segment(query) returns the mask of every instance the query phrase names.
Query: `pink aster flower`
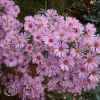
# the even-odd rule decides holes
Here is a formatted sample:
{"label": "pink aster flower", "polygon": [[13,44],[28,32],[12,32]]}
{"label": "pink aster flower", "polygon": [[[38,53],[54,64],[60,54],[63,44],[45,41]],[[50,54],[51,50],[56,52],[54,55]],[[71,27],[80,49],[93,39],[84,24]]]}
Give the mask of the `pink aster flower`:
{"label": "pink aster flower", "polygon": [[34,20],[35,28],[34,26],[35,30],[44,30],[47,26],[47,22],[48,22],[46,17],[43,15],[36,15],[34,16]]}
{"label": "pink aster flower", "polygon": [[31,44],[27,44],[25,48],[25,51],[29,53],[32,53],[33,51],[33,45]]}
{"label": "pink aster flower", "polygon": [[79,67],[79,70],[77,71],[78,75],[79,78],[82,79],[86,78],[88,74],[85,68],[86,67]]}
{"label": "pink aster flower", "polygon": [[46,15],[48,18],[53,18],[58,15],[57,11],[52,9],[48,9],[50,10],[47,10]]}
{"label": "pink aster flower", "polygon": [[86,25],[86,31],[89,36],[94,35],[94,34],[96,31],[96,29],[94,25],[89,23]]}
{"label": "pink aster flower", "polygon": [[74,57],[68,56],[70,57],[62,58],[61,58],[60,62],[60,66],[63,71],[66,71],[64,70],[68,71],[72,68],[74,67],[75,63],[73,62],[75,62],[73,58]]}
{"label": "pink aster flower", "polygon": [[10,38],[15,39],[19,32],[18,30],[12,30],[7,33],[7,38]]}
{"label": "pink aster flower", "polygon": [[90,37],[84,37],[82,41],[82,44],[85,49],[87,49],[91,47],[93,41],[93,37],[89,38]]}
{"label": "pink aster flower", "polygon": [[[52,46],[57,42],[56,39],[56,38],[55,34],[51,33],[52,34],[47,34],[47,35],[43,37],[43,40],[45,44],[51,47]],[[53,36],[52,37],[52,35],[53,35]]]}
{"label": "pink aster flower", "polygon": [[35,53],[37,54],[33,54],[32,58],[32,62],[38,64],[38,65],[43,62],[44,58],[41,53]]}
{"label": "pink aster flower", "polygon": [[89,79],[86,80],[86,85],[85,90],[96,89],[94,88],[98,85],[97,84],[96,82],[93,82]]}
{"label": "pink aster flower", "polygon": [[26,31],[32,32],[33,30],[34,24],[34,20],[32,16],[29,16],[25,17],[25,22],[24,27]]}
{"label": "pink aster flower", "polygon": [[74,32],[78,34],[83,34],[84,32],[84,26],[79,22],[78,22],[74,24]]}
{"label": "pink aster flower", "polygon": [[18,64],[21,64],[23,61],[24,56],[20,53],[19,53],[15,55],[14,55],[16,60]]}
{"label": "pink aster flower", "polygon": [[57,75],[60,74],[60,70],[57,59],[55,57],[51,56],[50,56],[42,62],[42,64],[37,67],[37,73],[41,75],[41,76],[45,76],[52,77]]}
{"label": "pink aster flower", "polygon": [[95,52],[100,53],[100,37],[98,36],[93,38],[93,42],[91,43],[93,43],[91,48],[92,48],[94,52],[97,51]]}
{"label": "pink aster flower", "polygon": [[70,49],[70,54],[74,57],[76,57],[80,59],[83,51],[84,51],[84,48],[81,44],[80,46],[81,42],[80,44],[76,43],[74,45],[75,47]]}
{"label": "pink aster flower", "polygon": [[73,81],[73,76],[67,75],[70,73],[68,73],[64,75],[65,77],[60,83],[63,88],[66,89],[71,89],[75,87],[75,85]]}
{"label": "pink aster flower", "polygon": [[61,29],[62,30],[55,31],[54,33],[56,36],[57,40],[65,40],[66,35],[67,37],[67,32],[65,30]]}
{"label": "pink aster flower", "polygon": [[9,67],[15,67],[17,64],[17,62],[15,58],[16,57],[10,56],[5,59],[5,64]]}
{"label": "pink aster flower", "polygon": [[72,33],[67,32],[65,37],[65,41],[68,42],[73,42],[75,39],[75,35]]}
{"label": "pink aster flower", "polygon": [[16,43],[16,47],[21,48],[23,48],[27,42],[27,38],[26,35],[21,33],[20,35],[17,35],[15,42]]}
{"label": "pink aster flower", "polygon": [[42,41],[43,33],[41,31],[37,31],[35,32],[34,32],[33,36],[33,40],[36,42],[41,42]]}
{"label": "pink aster flower", "polygon": [[59,43],[59,42],[55,44],[54,47],[54,54],[57,56],[62,57],[66,56],[68,45],[67,44],[63,42],[64,43]]}
{"label": "pink aster flower", "polygon": [[66,17],[66,21],[65,22],[66,28],[68,31],[72,31],[71,28],[72,30],[75,23],[79,23],[80,22],[76,19],[72,17]]}
{"label": "pink aster flower", "polygon": [[83,66],[85,66],[87,70],[94,70],[92,69],[97,68],[100,62],[100,57],[93,54],[88,54],[84,60],[85,65]]}
{"label": "pink aster flower", "polygon": [[99,71],[94,69],[94,70],[91,71],[89,78],[92,82],[100,82],[100,72]]}

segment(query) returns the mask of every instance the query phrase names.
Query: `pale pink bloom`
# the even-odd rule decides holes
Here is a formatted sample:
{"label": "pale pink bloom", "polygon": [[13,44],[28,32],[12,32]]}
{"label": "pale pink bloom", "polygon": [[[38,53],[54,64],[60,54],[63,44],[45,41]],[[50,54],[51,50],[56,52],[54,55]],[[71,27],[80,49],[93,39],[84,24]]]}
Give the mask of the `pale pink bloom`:
{"label": "pale pink bloom", "polygon": [[35,20],[35,24],[38,24],[39,22],[43,24],[46,24],[47,22],[47,18],[43,15],[35,15],[34,18]]}
{"label": "pale pink bloom", "polygon": [[93,39],[93,43],[91,49],[92,47],[93,51],[97,51],[95,52],[100,53],[100,37],[98,36],[99,37],[94,37]]}
{"label": "pale pink bloom", "polygon": [[39,65],[42,61],[43,63],[44,58],[41,53],[35,53],[37,54],[33,54],[32,58],[32,62],[38,64]]}
{"label": "pale pink bloom", "polygon": [[29,22],[33,20],[33,17],[31,16],[27,16],[23,19],[25,19],[25,21]]}
{"label": "pale pink bloom", "polygon": [[24,56],[19,53],[15,55],[15,59],[19,65],[20,64],[24,61],[23,60]]}
{"label": "pale pink bloom", "polygon": [[25,74],[26,72],[27,74],[28,68],[29,66],[26,64],[20,64],[17,66],[17,70],[20,71],[20,72]]}
{"label": "pale pink bloom", "polygon": [[89,34],[87,35],[91,35],[90,36],[95,34],[96,30],[95,26],[92,24],[88,23],[86,26],[86,32]]}
{"label": "pale pink bloom", "polygon": [[96,89],[94,88],[98,85],[97,84],[96,82],[93,82],[89,79],[86,80],[86,85],[85,90],[89,89],[88,90],[92,89]]}
{"label": "pale pink bloom", "polygon": [[34,26],[34,20],[32,16],[26,16],[25,18],[24,29],[29,32],[33,32],[34,28],[33,30]]}
{"label": "pale pink bloom", "polygon": [[58,15],[57,11],[52,9],[48,9],[46,13],[45,13],[48,18],[53,18]]}
{"label": "pale pink bloom", "polygon": [[75,62],[73,58],[74,57],[69,56],[65,58],[61,58],[60,63],[61,64],[59,64],[62,70],[65,71],[65,70],[68,71],[72,68],[73,68],[75,63],[73,62]]}
{"label": "pale pink bloom", "polygon": [[66,33],[65,40],[67,42],[73,42],[75,39],[75,37],[73,33]]}
{"label": "pale pink bloom", "polygon": [[33,49],[33,45],[31,44],[27,44],[25,48],[25,51],[29,53],[32,53]]}
{"label": "pale pink bloom", "polygon": [[79,22],[76,18],[70,17],[66,17],[65,26],[66,26],[66,30],[69,32],[74,32],[73,27],[74,29],[74,24],[79,23]]}
{"label": "pale pink bloom", "polygon": [[48,21],[46,17],[43,15],[35,15],[34,18],[35,30],[44,30],[47,26]]}
{"label": "pale pink bloom", "polygon": [[6,57],[5,62],[8,67],[15,67],[17,65],[17,61],[16,61],[15,57],[11,56],[7,58]]}
{"label": "pale pink bloom", "polygon": [[100,82],[100,72],[99,72],[96,70],[92,70],[90,74],[89,79],[93,82]]}
{"label": "pale pink bloom", "polygon": [[17,35],[15,42],[16,43],[16,47],[19,48],[23,48],[27,42],[27,40],[25,34],[19,34],[21,35]]}
{"label": "pale pink bloom", "polygon": [[55,15],[55,19],[59,22],[60,26],[62,24],[64,24],[64,16],[57,15],[56,17]]}
{"label": "pale pink bloom", "polygon": [[85,68],[86,67],[79,67],[78,73],[78,77],[81,79],[86,78],[87,74],[87,72]]}
{"label": "pale pink bloom", "polygon": [[63,42],[64,43],[59,43],[59,42],[55,44],[54,47],[54,54],[57,56],[62,57],[66,56],[68,49],[67,51],[68,45],[67,44]]}
{"label": "pale pink bloom", "polygon": [[31,32],[33,31],[34,26],[34,22],[32,21],[28,22],[30,21],[26,22],[25,21],[24,27],[26,31]]}
{"label": "pale pink bloom", "polygon": [[15,39],[17,34],[18,34],[20,33],[16,30],[12,30],[8,32],[7,37],[14,39]]}
{"label": "pale pink bloom", "polygon": [[89,53],[84,60],[85,65],[84,65],[87,70],[94,70],[92,69],[97,68],[100,63],[100,57],[93,54],[91,54]]}
{"label": "pale pink bloom", "polygon": [[64,79],[60,82],[61,86],[63,86],[65,88],[70,89],[74,88],[75,85],[73,81],[73,76],[67,74],[70,74],[69,73],[65,74],[65,75]]}
{"label": "pale pink bloom", "polygon": [[92,44],[93,40],[93,36],[92,38],[88,37],[84,37],[82,41],[82,44],[85,49],[90,48]]}
{"label": "pale pink bloom", "polygon": [[66,23],[65,21],[66,25],[67,28],[73,27],[74,24],[79,22],[76,18],[70,17],[66,17]]}
{"label": "pale pink bloom", "polygon": [[57,40],[65,40],[66,34],[67,34],[66,31],[65,32],[62,28],[61,30],[55,31],[54,33],[56,36]]}
{"label": "pale pink bloom", "polygon": [[43,36],[43,40],[45,44],[51,47],[52,46],[57,42],[56,39],[56,38],[55,34],[51,34],[53,33],[49,34],[45,35],[47,36]]}
{"label": "pale pink bloom", "polygon": [[73,57],[77,57],[80,58],[81,57],[80,52],[81,54],[81,50],[80,47],[76,47],[78,48],[72,48],[70,51],[70,52]]}
{"label": "pale pink bloom", "polygon": [[83,34],[84,32],[84,27],[80,22],[76,22],[73,27],[74,27],[74,32],[77,34]]}
{"label": "pale pink bloom", "polygon": [[37,42],[41,42],[42,41],[43,33],[40,31],[35,31],[33,35],[33,41]]}

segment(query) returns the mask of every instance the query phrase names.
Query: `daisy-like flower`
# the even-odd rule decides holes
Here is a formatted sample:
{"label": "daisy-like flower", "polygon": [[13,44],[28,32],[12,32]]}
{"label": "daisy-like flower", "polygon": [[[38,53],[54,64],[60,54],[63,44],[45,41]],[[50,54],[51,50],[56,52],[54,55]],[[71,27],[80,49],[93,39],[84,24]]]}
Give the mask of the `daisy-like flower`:
{"label": "daisy-like flower", "polygon": [[[51,47],[57,42],[56,39],[56,38],[55,34],[51,34],[53,33],[49,34],[45,35],[47,36],[43,36],[43,40],[45,44]],[[53,35],[53,36],[52,37],[52,35]]]}
{"label": "daisy-like flower", "polygon": [[10,57],[8,56],[12,53],[10,49],[8,49],[10,48],[6,49],[2,52],[5,54],[2,54],[6,57]]}
{"label": "daisy-like flower", "polygon": [[79,70],[77,71],[78,75],[79,78],[82,79],[86,78],[88,74],[85,68],[86,67],[79,67]]}
{"label": "daisy-like flower", "polygon": [[89,48],[91,47],[93,40],[93,38],[90,39],[89,37],[84,37],[82,41],[82,44],[85,49],[89,49],[90,50]]}
{"label": "daisy-like flower", "polygon": [[84,89],[85,90],[95,89],[95,88],[97,85],[97,83],[92,81],[89,79],[86,80],[86,85]]}
{"label": "daisy-like flower", "polygon": [[80,59],[81,57],[81,55],[84,49],[83,46],[77,43],[74,44],[75,48],[71,48],[70,50],[70,54],[74,57],[76,57]]}
{"label": "daisy-like flower", "polygon": [[46,16],[50,19],[53,18],[58,15],[57,11],[52,9],[48,9],[50,10],[47,10],[46,14],[45,12]]}
{"label": "daisy-like flower", "polygon": [[29,53],[32,53],[33,51],[33,45],[31,44],[27,44],[25,48],[25,51]]}
{"label": "daisy-like flower", "polygon": [[100,72],[97,70],[95,69],[91,71],[89,78],[92,82],[100,82]]}
{"label": "daisy-like flower", "polygon": [[94,35],[94,34],[96,31],[96,29],[94,25],[89,23],[86,25],[86,31],[89,36]]}
{"label": "daisy-like flower", "polygon": [[69,69],[73,68],[75,64],[74,62],[75,62],[73,58],[74,57],[69,57],[71,56],[65,58],[61,58],[60,62],[60,66],[63,71],[66,71],[64,70],[69,71]]}
{"label": "daisy-like flower", "polygon": [[57,59],[56,60],[53,56],[49,56],[48,58],[43,61],[41,65],[37,67],[37,73],[41,75],[41,76],[45,76],[52,77],[57,75],[60,74],[60,70]]}
{"label": "daisy-like flower", "polygon": [[73,32],[74,24],[79,23],[79,22],[76,18],[70,17],[66,17],[65,26],[66,24],[66,30],[69,32]]}
{"label": "daisy-like flower", "polygon": [[65,73],[64,76],[64,78],[60,83],[61,86],[66,89],[70,89],[74,88],[75,85],[73,81],[73,76],[69,74],[71,73]]}
{"label": "daisy-like flower", "polygon": [[16,43],[16,47],[21,48],[23,48],[27,42],[27,38],[26,38],[25,34],[19,34],[21,35],[17,35],[15,42]]}
{"label": "daisy-like flower", "polygon": [[48,22],[46,17],[43,15],[35,15],[34,18],[35,30],[44,30],[47,26],[47,22]]}
{"label": "daisy-like flower", "polygon": [[17,62],[14,56],[8,56],[10,57],[6,57],[5,62],[5,64],[9,67],[15,67],[17,64]]}
{"label": "daisy-like flower", "polygon": [[12,30],[7,33],[7,38],[15,39],[19,32],[18,30]]}
{"label": "daisy-like flower", "polygon": [[54,47],[54,54],[59,57],[63,57],[66,56],[68,46],[65,42],[59,43],[59,42],[55,44]]}
{"label": "daisy-like flower", "polygon": [[100,37],[98,36],[96,37],[94,37],[92,47],[91,47],[95,53],[96,50],[97,53],[100,53]]}
{"label": "daisy-like flower", "polygon": [[18,54],[14,55],[16,60],[18,64],[21,64],[23,61],[24,56],[20,53],[16,53]]}
{"label": "daisy-like flower", "polygon": [[61,30],[56,31],[53,33],[57,35],[56,36],[57,40],[65,40],[66,34],[67,36],[66,30],[65,32],[62,28]]}
{"label": "daisy-like flower", "polygon": [[43,62],[44,58],[41,53],[35,53],[37,54],[33,54],[32,58],[32,62],[38,64],[38,65]]}
{"label": "daisy-like flower", "polygon": [[43,15],[35,15],[34,18],[37,22],[38,25],[38,22],[41,22],[45,24],[45,23],[47,20],[45,16]]}
{"label": "daisy-like flower", "polygon": [[84,65],[87,70],[94,70],[92,69],[97,68],[100,63],[100,57],[95,55],[96,54],[87,54],[86,58],[84,60],[85,64]]}
{"label": "daisy-like flower", "polygon": [[33,40],[36,42],[41,42],[42,41],[43,33],[41,31],[37,31],[35,32],[34,32],[33,36]]}
{"label": "daisy-like flower", "polygon": [[68,33],[68,31],[65,37],[66,42],[73,42],[74,41],[74,37],[73,33]]}
{"label": "daisy-like flower", "polygon": [[34,20],[32,16],[28,16],[24,18],[26,19],[25,20],[24,27],[26,31],[32,32],[34,27]]}
{"label": "daisy-like flower", "polygon": [[74,24],[74,31],[75,33],[80,34],[84,33],[84,26],[80,23],[78,22]]}

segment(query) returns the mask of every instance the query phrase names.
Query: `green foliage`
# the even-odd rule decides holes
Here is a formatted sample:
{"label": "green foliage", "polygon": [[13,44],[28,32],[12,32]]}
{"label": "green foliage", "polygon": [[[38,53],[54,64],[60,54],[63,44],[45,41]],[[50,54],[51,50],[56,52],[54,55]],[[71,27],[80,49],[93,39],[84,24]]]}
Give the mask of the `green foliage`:
{"label": "green foliage", "polygon": [[88,12],[90,13],[86,14],[85,14],[82,16],[83,20],[84,18],[86,22],[90,22],[95,24],[97,29],[97,33],[100,34],[100,2],[95,2],[90,8]]}

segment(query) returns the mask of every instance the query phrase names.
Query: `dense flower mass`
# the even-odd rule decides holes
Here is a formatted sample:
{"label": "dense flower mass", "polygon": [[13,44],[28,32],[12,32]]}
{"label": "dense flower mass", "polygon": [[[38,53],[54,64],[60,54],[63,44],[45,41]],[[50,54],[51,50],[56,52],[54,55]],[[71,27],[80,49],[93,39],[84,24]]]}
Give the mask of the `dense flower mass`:
{"label": "dense flower mass", "polygon": [[88,25],[83,25],[80,21],[75,18],[71,17],[68,17],[64,18],[64,17],[59,15],[56,10],[51,9],[47,10],[44,14],[38,14],[34,16],[26,16],[24,25],[20,22],[20,21],[16,19],[20,10],[18,6],[13,3],[15,2],[8,0],[1,0],[0,3],[0,66],[1,64],[0,71],[0,75],[1,83],[5,88],[5,95],[9,95],[10,94],[11,96],[18,95],[24,100],[30,99],[31,100],[45,100],[45,90],[49,92],[52,91],[58,91],[58,93],[68,92],[73,93],[79,93],[79,94],[83,91],[84,91],[95,88],[100,82],[100,39],[99,35],[95,35],[96,29],[94,25],[90,23],[86,24]]}

